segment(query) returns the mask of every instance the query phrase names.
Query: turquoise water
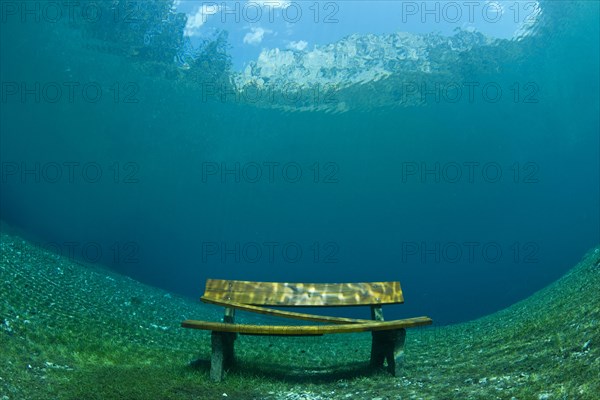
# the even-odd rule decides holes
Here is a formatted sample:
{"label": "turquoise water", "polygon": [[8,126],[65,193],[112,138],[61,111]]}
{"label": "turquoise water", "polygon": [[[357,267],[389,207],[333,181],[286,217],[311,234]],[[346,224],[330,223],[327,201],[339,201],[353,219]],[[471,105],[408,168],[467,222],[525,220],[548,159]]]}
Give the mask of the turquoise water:
{"label": "turquoise water", "polygon": [[[378,39],[370,38],[371,61],[350,72],[337,68],[324,69],[321,78],[296,91],[306,80],[284,73],[257,91],[256,86],[233,87],[240,74],[230,67],[225,34],[192,55],[184,50],[182,17],[149,7],[169,2],[147,2],[150,11],[132,25],[101,17],[98,23],[64,18],[55,23],[15,14],[3,7],[1,31],[1,149],[2,170],[0,217],[44,247],[51,248],[80,261],[109,267],[140,281],[191,297],[199,296],[206,278],[315,282],[401,280],[407,303],[394,316],[430,315],[439,324],[463,321],[491,313],[530,295],[564,273],[583,253],[599,241],[599,199],[598,4],[591,2],[541,2],[542,14],[529,35],[517,40],[489,40],[470,32],[457,32],[451,42],[431,34],[424,52],[414,59],[383,63],[388,73],[375,79],[369,74],[385,52],[377,52]],[[363,81],[355,77],[362,71],[371,77]],[[110,1],[96,3],[109,10]]]}

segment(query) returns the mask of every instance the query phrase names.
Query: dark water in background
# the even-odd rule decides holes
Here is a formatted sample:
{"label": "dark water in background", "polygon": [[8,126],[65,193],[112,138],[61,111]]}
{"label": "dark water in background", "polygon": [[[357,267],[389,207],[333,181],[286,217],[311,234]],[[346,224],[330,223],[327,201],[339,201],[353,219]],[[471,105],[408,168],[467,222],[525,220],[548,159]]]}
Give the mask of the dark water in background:
{"label": "dark water in background", "polygon": [[[520,41],[520,57],[501,64],[496,72],[483,74],[470,63],[483,63],[474,57],[460,65],[463,81],[496,82],[508,93],[513,84],[535,83],[537,103],[504,100],[496,103],[481,100],[468,103],[431,102],[422,106],[369,107],[367,102],[344,113],[286,111],[237,102],[203,101],[202,91],[132,56],[115,54],[110,48],[85,48],[94,41],[68,24],[24,24],[10,19],[2,24],[1,42],[3,97],[7,92],[6,82],[100,82],[104,97],[95,103],[83,100],[78,90],[72,103],[63,98],[55,104],[7,95],[2,99],[0,152],[2,168],[0,217],[30,238],[84,261],[102,264],[143,282],[192,297],[200,295],[206,278],[288,281],[350,281],[401,280],[407,303],[390,313],[390,317],[428,315],[440,323],[458,322],[487,314],[524,298],[559,277],[599,240],[598,4],[555,2],[546,4],[545,24],[536,37]],[[202,175],[205,170],[223,164],[231,168],[238,163],[248,174],[235,183],[235,176]],[[407,168],[433,167],[437,162],[447,175],[407,176]],[[44,173],[21,175],[21,168],[34,169],[37,162]],[[254,183],[255,163],[262,165],[264,176]],[[279,163],[271,183],[266,163]],[[453,183],[456,164],[461,166],[462,178]],[[296,166],[301,165],[302,177],[293,184]],[[75,173],[71,183],[66,163],[72,162]],[[477,163],[472,181],[466,163]],[[64,175],[53,182],[56,163]],[[503,175],[499,182],[493,182],[498,165]],[[283,176],[281,165],[294,162]],[[97,167],[103,175],[93,183]],[[139,102],[126,103],[129,95]],[[118,103],[113,99],[119,84]]]}

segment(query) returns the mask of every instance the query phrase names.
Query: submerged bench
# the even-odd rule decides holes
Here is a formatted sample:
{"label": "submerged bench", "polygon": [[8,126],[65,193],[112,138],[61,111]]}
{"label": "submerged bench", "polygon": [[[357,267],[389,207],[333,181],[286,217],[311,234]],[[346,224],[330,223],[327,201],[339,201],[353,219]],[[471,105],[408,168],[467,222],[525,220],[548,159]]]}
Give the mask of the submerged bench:
{"label": "submerged bench", "polygon": [[[402,360],[406,332],[406,328],[428,325],[433,321],[427,317],[421,317],[389,321],[383,319],[382,304],[399,304],[404,302],[402,291],[399,282],[345,283],[291,283],[259,282],[207,279],[205,293],[201,298],[202,302],[225,306],[224,322],[214,322],[187,320],[182,322],[182,327],[212,331],[211,338],[212,351],[210,377],[215,381],[221,381],[225,369],[234,363],[234,342],[238,334],[249,335],[312,336],[327,334],[359,332],[372,332],[372,341],[370,363],[372,367],[383,367],[385,361],[390,372],[396,376]],[[371,320],[324,316],[272,309],[263,306],[296,307],[317,307],[362,306],[371,306]],[[234,323],[235,309],[257,313],[300,320],[328,323],[324,325],[254,325]]]}

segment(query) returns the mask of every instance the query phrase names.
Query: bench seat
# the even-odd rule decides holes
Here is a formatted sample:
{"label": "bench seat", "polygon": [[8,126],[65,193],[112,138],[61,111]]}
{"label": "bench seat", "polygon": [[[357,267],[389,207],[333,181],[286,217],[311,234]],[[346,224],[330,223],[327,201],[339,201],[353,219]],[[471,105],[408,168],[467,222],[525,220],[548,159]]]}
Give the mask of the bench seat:
{"label": "bench seat", "polygon": [[182,327],[222,332],[231,332],[248,335],[280,335],[303,336],[319,336],[325,334],[348,333],[374,331],[390,330],[428,325],[432,323],[431,319],[427,317],[416,317],[407,319],[379,322],[375,321],[371,321],[364,323],[329,325],[295,325],[291,326],[279,325],[259,325],[237,324],[188,320],[182,322]]}

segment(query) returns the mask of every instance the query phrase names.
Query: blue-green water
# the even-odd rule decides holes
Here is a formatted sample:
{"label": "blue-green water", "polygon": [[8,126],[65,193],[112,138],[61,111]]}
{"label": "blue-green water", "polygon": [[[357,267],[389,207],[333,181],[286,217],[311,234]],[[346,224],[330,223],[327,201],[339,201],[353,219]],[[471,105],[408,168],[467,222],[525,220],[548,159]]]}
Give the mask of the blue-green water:
{"label": "blue-green water", "polygon": [[[202,291],[205,278],[317,282],[401,280],[407,302],[395,316],[429,315],[438,323],[458,322],[484,315],[518,301],[554,280],[599,241],[599,121],[598,4],[593,2],[547,2],[541,2],[543,14],[534,33],[517,41],[476,42],[461,52],[450,51],[444,42],[428,48],[429,71],[402,62],[391,76],[362,84],[319,84],[301,92],[301,102],[280,86],[259,93],[247,88],[235,96],[223,43],[207,45],[204,52],[184,68],[176,59],[181,47],[182,24],[175,18],[165,24],[160,39],[144,45],[143,38],[155,21],[149,17],[135,26],[104,20],[97,24],[62,19],[57,23],[29,20],[4,12],[1,28],[1,155],[0,217],[38,243],[84,262],[103,265],[150,284],[196,298]],[[454,102],[457,87],[461,88],[461,97]]]}

